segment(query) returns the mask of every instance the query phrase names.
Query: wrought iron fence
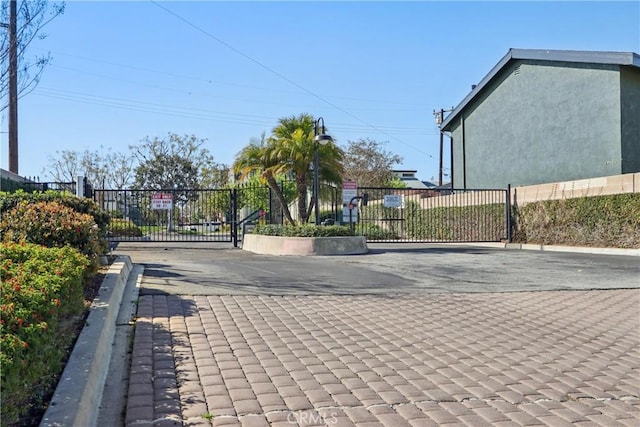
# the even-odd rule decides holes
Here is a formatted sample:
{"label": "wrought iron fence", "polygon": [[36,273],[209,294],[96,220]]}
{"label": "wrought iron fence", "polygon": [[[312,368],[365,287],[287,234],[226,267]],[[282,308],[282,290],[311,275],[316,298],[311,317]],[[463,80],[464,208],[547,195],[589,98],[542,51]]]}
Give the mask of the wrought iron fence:
{"label": "wrought iron fence", "polygon": [[100,207],[112,216],[108,231],[108,239],[122,241],[232,241],[234,219],[230,217],[233,206],[232,190],[177,190],[173,189],[163,190],[93,190],[93,198]]}
{"label": "wrought iron fence", "polygon": [[[494,189],[461,190],[453,189],[403,189],[381,188],[359,188],[358,196],[368,195],[368,205],[358,207],[355,218],[358,220],[352,226],[357,234],[366,236],[369,242],[495,242],[509,239],[509,205],[508,190]],[[349,222],[348,218],[344,217],[342,222]]]}
{"label": "wrought iron fence", "polygon": [[[328,185],[322,187],[320,193],[321,220],[325,223],[346,224],[351,226],[357,235],[365,235],[370,242],[495,242],[509,239],[509,191],[501,189],[488,190],[365,188],[358,188],[358,196],[368,195],[368,204],[350,209],[342,205],[340,190]],[[94,190],[94,200],[112,216],[109,232],[109,239],[123,241],[172,241],[233,242],[236,247],[247,226],[258,222],[281,224],[286,222],[284,204],[270,187],[253,185],[230,189],[190,190]],[[281,187],[282,198],[295,222],[299,220],[297,195],[294,182],[282,182]],[[309,199],[304,202],[308,214]]]}

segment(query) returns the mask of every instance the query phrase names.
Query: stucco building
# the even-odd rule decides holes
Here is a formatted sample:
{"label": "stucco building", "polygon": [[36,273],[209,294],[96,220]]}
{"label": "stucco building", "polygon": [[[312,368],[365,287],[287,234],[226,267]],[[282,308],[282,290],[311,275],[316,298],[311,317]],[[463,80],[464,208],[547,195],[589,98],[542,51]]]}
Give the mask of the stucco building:
{"label": "stucco building", "polygon": [[451,164],[454,188],[504,188],[507,184],[527,185],[640,172],[640,57],[637,53],[511,49],[470,92],[442,122],[440,130],[451,137]]}

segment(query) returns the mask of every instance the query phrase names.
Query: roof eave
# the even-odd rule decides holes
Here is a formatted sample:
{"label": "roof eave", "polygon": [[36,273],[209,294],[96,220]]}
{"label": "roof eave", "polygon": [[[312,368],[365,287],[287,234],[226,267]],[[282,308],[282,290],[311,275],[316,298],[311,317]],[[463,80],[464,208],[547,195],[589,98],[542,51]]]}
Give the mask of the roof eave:
{"label": "roof eave", "polygon": [[440,126],[441,131],[450,131],[449,126],[453,121],[467,105],[512,59],[535,60],[540,60],[560,62],[570,62],[589,63],[612,64],[624,66],[640,67],[640,55],[628,52],[599,52],[577,51],[553,50],[519,49],[510,48],[507,53],[455,108],[442,122]]}

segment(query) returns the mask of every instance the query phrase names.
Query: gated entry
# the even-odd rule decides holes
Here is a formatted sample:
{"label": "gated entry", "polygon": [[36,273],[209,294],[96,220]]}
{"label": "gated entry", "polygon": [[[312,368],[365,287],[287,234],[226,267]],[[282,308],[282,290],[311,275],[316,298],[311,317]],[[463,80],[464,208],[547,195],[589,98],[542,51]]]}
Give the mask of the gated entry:
{"label": "gated entry", "polygon": [[108,231],[108,239],[118,241],[195,241],[209,242],[213,241],[230,242],[234,239],[234,230],[232,226],[235,221],[231,216],[234,199],[233,189],[215,189],[213,190],[94,190],[94,199],[100,207],[110,213],[112,218]]}
{"label": "gated entry", "polygon": [[[283,211],[273,191],[267,186],[243,186],[232,189],[219,189],[177,190],[173,189],[157,190],[94,190],[93,197],[102,209],[110,213],[112,218],[108,231],[108,238],[113,241],[140,241],[231,242],[236,246],[248,224],[254,223],[259,221],[278,224],[283,222]],[[284,191],[289,200],[291,191]],[[281,183],[281,185],[295,185]]]}
{"label": "gated entry", "polygon": [[[260,221],[273,224],[283,224],[283,210],[270,188],[253,186],[231,189],[187,190],[94,190],[94,200],[113,216],[109,231],[110,241],[177,241],[200,242],[232,242],[236,247],[246,225]],[[495,242],[510,239],[510,190],[499,189],[491,190],[358,188],[358,196],[368,195],[368,206],[359,206],[356,214],[357,222],[351,224],[356,234],[366,236],[369,242]],[[337,203],[338,194],[336,188],[321,192],[321,219],[330,219],[329,223],[349,224],[349,218],[344,216],[344,208]],[[288,196],[287,203],[295,203]]]}

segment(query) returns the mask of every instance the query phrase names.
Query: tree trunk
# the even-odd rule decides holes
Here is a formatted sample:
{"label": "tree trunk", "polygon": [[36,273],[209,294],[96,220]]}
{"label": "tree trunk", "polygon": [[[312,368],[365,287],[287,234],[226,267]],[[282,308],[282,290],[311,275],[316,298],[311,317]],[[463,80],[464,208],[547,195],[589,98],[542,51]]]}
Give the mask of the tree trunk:
{"label": "tree trunk", "polygon": [[307,211],[307,206],[306,202],[307,190],[306,180],[297,180],[296,183],[297,202],[298,206],[298,212],[300,220],[300,224],[304,224],[308,223],[310,215]]}
{"label": "tree trunk", "polygon": [[287,203],[282,192],[282,190],[273,176],[267,176],[266,178],[269,186],[274,192],[282,207],[284,215],[287,221],[289,221],[291,225],[295,225],[295,222],[292,217]]}

